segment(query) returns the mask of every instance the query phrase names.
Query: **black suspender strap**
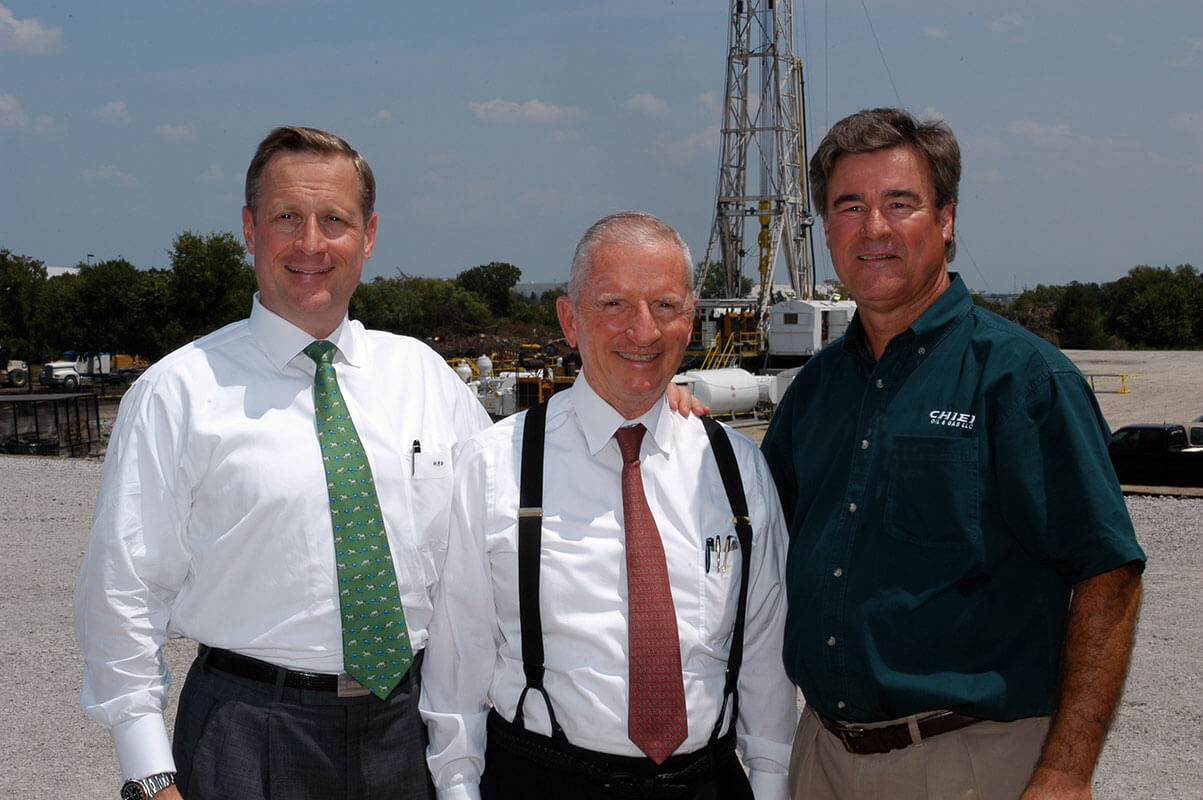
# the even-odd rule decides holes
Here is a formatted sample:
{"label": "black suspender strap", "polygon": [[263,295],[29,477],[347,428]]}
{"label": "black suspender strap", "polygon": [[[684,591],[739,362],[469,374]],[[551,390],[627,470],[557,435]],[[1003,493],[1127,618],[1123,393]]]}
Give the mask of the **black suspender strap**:
{"label": "black suspender strap", "polygon": [[731,730],[735,725],[739,712],[738,679],[742,662],[748,588],[750,571],[752,539],[753,535],[746,499],[736,459],[728,437],[722,425],[709,416],[701,418],[710,442],[733,515],[733,521],[740,547],[741,580],[737,604],[737,609],[727,667],[723,699],[711,740],[718,740],[729,698],[731,702]]}
{"label": "black suspender strap", "polygon": [[543,684],[545,670],[540,608],[540,578],[544,449],[544,436],[547,406],[546,401],[528,409],[525,416],[521,457],[518,523],[519,608],[523,659],[526,684],[519,698],[513,723],[524,729],[524,705],[527,693],[532,687],[543,695],[547,708],[554,738],[567,739],[556,719],[550,699]]}
{"label": "black suspender strap", "polygon": [[[518,530],[519,604],[523,660],[526,684],[519,698],[513,724],[524,729],[524,704],[528,691],[533,688],[544,697],[554,738],[567,740],[557,720],[548,694],[543,684],[545,671],[543,641],[539,600],[541,551],[544,444],[547,406],[546,402],[527,409],[524,424],[521,459]],[[720,739],[722,723],[730,701],[732,731],[738,717],[738,677],[742,663],[744,636],[753,533],[737,462],[725,429],[711,417],[702,417],[733,514],[733,521],[740,547],[741,580],[721,706],[711,738],[712,745]]]}

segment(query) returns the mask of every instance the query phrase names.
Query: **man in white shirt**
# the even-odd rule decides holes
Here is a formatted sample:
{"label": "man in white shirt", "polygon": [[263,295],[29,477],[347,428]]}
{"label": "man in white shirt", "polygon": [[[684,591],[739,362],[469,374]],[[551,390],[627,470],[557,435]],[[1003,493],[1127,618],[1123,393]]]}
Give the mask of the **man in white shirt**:
{"label": "man in white shirt", "polygon": [[[425,797],[432,791],[424,760],[424,731],[417,708],[419,670],[432,610],[431,595],[445,554],[453,445],[490,422],[479,402],[436,353],[414,339],[368,330],[347,318],[348,301],[372,252],[377,223],[372,170],[344,140],[322,131],[288,127],[275,130],[261,143],[248,171],[243,224],[259,287],[249,319],[231,324],[167,356],[148,370],[123,398],[106,460],[92,534],[76,591],[76,632],[85,660],[82,702],[86,712],[111,730],[125,778],[122,798]],[[415,659],[395,687],[372,695],[346,674],[330,492],[315,422],[315,359],[303,351],[317,340],[333,343],[332,368],[371,473],[396,578],[394,592]],[[160,652],[166,639],[185,636],[203,645],[181,694],[172,751],[163,719],[167,676]]]}
{"label": "man in white shirt", "polygon": [[[473,437],[457,450],[448,558],[436,598],[424,669],[422,709],[430,734],[428,758],[440,798],[752,798],[784,798],[790,745],[797,716],[795,694],[781,664],[785,528],[774,485],[756,446],[738,433],[729,435],[753,531],[748,547],[740,547],[725,484],[701,420],[671,413],[663,396],[690,339],[694,307],[689,250],[674,230],[648,213],[624,212],[600,220],[585,233],[574,255],[569,290],[556,307],[567,340],[580,351],[583,372],[571,389],[557,394],[547,403],[544,439],[524,446],[528,429],[538,430],[536,410],[514,416]],[[632,566],[633,524],[642,514],[629,492],[636,492],[651,513],[661,553],[657,558],[671,596],[667,637],[636,634],[643,605],[645,563]],[[635,700],[648,638],[669,645],[661,654],[675,674],[658,673],[652,720]],[[523,490],[524,473],[543,476],[541,502]],[[544,456],[542,470],[524,469],[523,450]],[[639,428],[625,458],[617,441],[633,426]],[[541,511],[534,546],[520,531]],[[647,741],[646,726],[666,728]],[[735,738],[749,775],[736,755]]]}

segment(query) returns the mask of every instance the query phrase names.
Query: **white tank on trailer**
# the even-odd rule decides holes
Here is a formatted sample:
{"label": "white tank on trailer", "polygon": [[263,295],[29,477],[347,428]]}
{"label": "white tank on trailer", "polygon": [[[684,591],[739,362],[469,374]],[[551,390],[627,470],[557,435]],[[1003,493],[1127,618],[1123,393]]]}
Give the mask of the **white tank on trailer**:
{"label": "white tank on trailer", "polygon": [[712,414],[741,413],[751,411],[760,399],[759,383],[754,375],[745,370],[737,368],[724,368],[720,369],[694,370],[686,371],[683,375],[689,382],[692,392],[701,402],[710,407]]}

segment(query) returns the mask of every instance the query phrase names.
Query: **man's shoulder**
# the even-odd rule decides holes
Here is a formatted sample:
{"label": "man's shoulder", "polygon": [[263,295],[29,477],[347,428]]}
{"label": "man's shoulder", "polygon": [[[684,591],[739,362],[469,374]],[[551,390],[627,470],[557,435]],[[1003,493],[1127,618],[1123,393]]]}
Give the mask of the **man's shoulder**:
{"label": "man's shoulder", "polygon": [[139,378],[138,382],[154,383],[178,376],[190,377],[194,372],[198,362],[228,351],[232,353],[250,341],[249,319],[243,319],[228,324],[172,351],[149,366]]}
{"label": "man's shoulder", "polygon": [[990,352],[1005,359],[1016,367],[1045,371],[1049,373],[1078,371],[1073,362],[1052,343],[998,314],[975,305],[970,312],[970,318],[973,324],[972,338],[978,343],[987,342],[990,346]]}

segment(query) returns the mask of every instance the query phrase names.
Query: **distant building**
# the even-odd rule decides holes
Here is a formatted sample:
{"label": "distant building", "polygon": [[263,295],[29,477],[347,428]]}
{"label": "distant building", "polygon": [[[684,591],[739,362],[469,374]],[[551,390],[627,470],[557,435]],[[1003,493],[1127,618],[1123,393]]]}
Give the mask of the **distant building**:
{"label": "distant building", "polygon": [[79,273],[79,267],[77,266],[72,267],[54,266],[45,266],[46,273],[48,278],[57,276],[70,274],[74,275]]}

